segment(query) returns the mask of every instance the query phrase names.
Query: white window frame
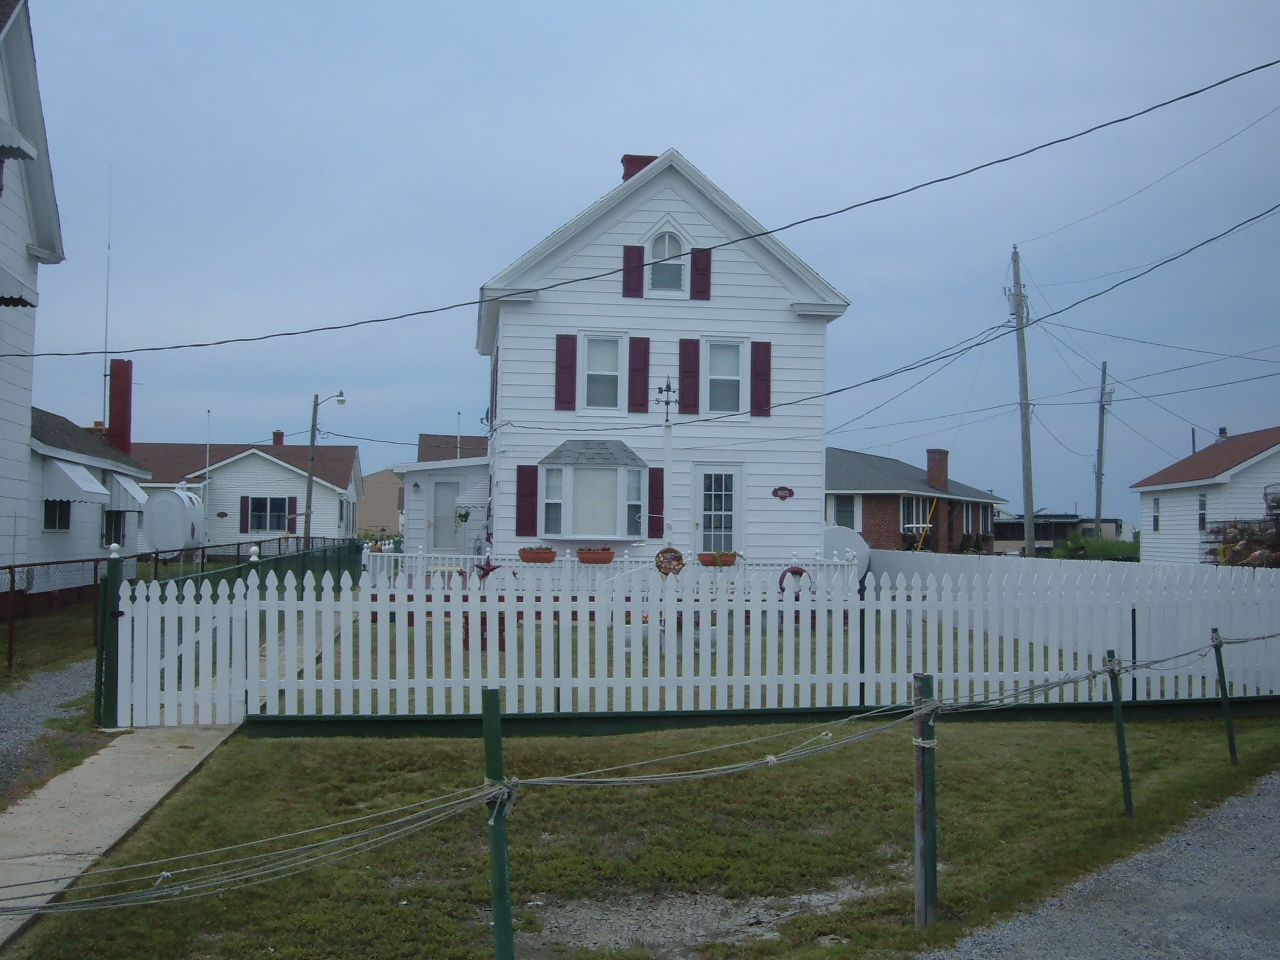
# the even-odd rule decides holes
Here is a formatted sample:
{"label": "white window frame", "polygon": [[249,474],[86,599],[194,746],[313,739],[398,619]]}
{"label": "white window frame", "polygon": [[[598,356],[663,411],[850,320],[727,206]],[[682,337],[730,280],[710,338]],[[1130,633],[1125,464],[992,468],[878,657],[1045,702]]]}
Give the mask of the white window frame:
{"label": "white window frame", "polygon": [[[611,414],[626,410],[629,376],[629,338],[625,333],[614,331],[579,331],[578,381],[576,385],[578,401],[578,412]],[[588,369],[589,345],[590,340],[615,341],[617,345],[617,388],[616,401],[613,406],[588,405],[588,376],[608,376],[608,372],[593,372]]]}
{"label": "white window frame", "polygon": [[[749,406],[750,381],[749,372],[750,341],[736,338],[707,338],[702,343],[700,368],[702,372],[700,388],[702,408],[711,414],[738,413],[746,412]],[[735,410],[714,408],[711,403],[711,358],[713,346],[735,346],[738,350],[738,404]],[[723,380],[730,379],[726,377],[718,377],[714,379]]]}
{"label": "white window frame", "polygon": [[[648,495],[648,471],[640,467],[582,464],[576,465],[559,464],[540,467],[539,474],[539,498],[538,519],[540,536],[545,539],[598,541],[619,540],[630,541],[648,539],[646,527]],[[612,471],[615,475],[615,514],[613,532],[590,532],[577,530],[574,495],[575,476],[579,470],[594,471]],[[554,525],[549,523],[548,506],[559,504],[559,530],[551,529]],[[560,482],[559,499],[549,495],[549,477],[558,476]],[[631,499],[637,485],[639,490],[639,500]]]}
{"label": "white window frame", "polygon": [[977,504],[979,512],[979,535],[984,536],[993,536],[993,517],[994,509],[992,504],[987,503]]}
{"label": "white window frame", "polygon": [[[702,463],[694,465],[692,489],[693,498],[691,514],[695,529],[694,541],[699,552],[725,551],[742,552],[746,542],[745,518],[746,514],[744,501],[745,495],[744,470],[741,464]],[[713,473],[732,477],[732,494],[729,539],[717,541],[713,539],[716,535],[706,529],[705,478]]]}
{"label": "white window frame", "polygon": [[[249,514],[249,533],[283,533],[288,532],[288,497],[256,496],[250,495],[249,500],[250,507]],[[283,520],[283,525],[277,528],[272,525],[272,517],[278,513],[272,509],[272,501],[280,501],[283,505],[277,515]],[[266,501],[266,507],[265,512],[254,512],[254,501]],[[255,526],[255,517],[265,516],[265,526]]]}
{"label": "white window frame", "polygon": [[[929,516],[933,497],[914,495],[902,495],[900,499],[899,519],[900,523],[900,532],[910,534],[918,537],[924,527],[930,526]],[[912,505],[911,510],[912,518],[908,523],[905,506],[909,501]],[[909,522],[913,529],[908,529]]]}
{"label": "white window frame", "polygon": [[[678,258],[660,263],[651,263],[648,269],[647,285],[649,292],[661,294],[679,294],[686,291],[688,281],[690,245],[685,238],[670,228],[664,227],[652,236],[645,244],[646,259],[651,261],[673,256],[669,243],[664,245],[664,251],[660,252],[655,247],[659,240],[668,237],[672,238],[680,248]],[[679,272],[679,282],[675,285],[657,286],[654,281],[659,268],[675,267]],[[671,272],[664,269],[664,273]]]}
{"label": "white window frame", "polygon": [[1160,497],[1155,495],[1152,499],[1152,533],[1159,532],[1160,524]]}
{"label": "white window frame", "polygon": [[1208,504],[1207,494],[1201,492],[1198,496],[1197,507],[1197,514],[1198,530],[1202,532],[1206,531],[1208,526],[1207,522]]}

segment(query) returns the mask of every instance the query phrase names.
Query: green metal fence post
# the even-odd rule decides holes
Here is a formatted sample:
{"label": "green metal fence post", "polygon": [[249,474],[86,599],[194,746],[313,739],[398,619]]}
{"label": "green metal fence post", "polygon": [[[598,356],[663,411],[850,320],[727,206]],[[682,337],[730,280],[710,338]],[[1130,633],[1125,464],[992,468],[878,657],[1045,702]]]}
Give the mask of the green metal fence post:
{"label": "green metal fence post", "polygon": [[937,881],[936,810],[936,744],[933,712],[925,707],[934,700],[934,677],[926,674],[914,674],[913,679],[915,716],[914,723],[915,809],[915,924],[921,929],[937,921],[938,908]]}
{"label": "green metal fence post", "polygon": [[1216,626],[1212,631],[1212,644],[1216,663],[1220,694],[1229,748],[1230,761],[1233,766],[1239,765],[1229,693],[1222,656],[1222,650],[1223,642]]}
{"label": "green metal fence post", "polygon": [[[495,955],[498,960],[514,960],[513,918],[510,887],[506,817],[511,798],[509,793],[490,801],[489,838]],[[501,724],[500,690],[485,688],[482,692],[483,732],[486,783],[490,785],[502,784],[505,780]]]}
{"label": "green metal fence post", "polygon": [[112,544],[105,575],[100,584],[98,609],[99,641],[95,666],[95,681],[94,722],[98,727],[113,728],[118,726],[119,621],[122,614],[120,607],[120,594],[123,577],[123,562],[119,556],[119,545]]}
{"label": "green metal fence post", "polygon": [[1126,815],[1130,817],[1134,815],[1122,703],[1120,697],[1120,665],[1114,650],[1107,650],[1107,667],[1110,678],[1110,687],[1116,733],[1124,803]]}

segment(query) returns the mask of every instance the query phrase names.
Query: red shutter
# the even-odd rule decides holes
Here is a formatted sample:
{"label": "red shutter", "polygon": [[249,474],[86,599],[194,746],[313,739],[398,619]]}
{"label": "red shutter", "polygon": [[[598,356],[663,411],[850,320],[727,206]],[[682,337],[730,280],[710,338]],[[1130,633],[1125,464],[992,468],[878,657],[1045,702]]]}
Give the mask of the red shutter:
{"label": "red shutter", "polygon": [[693,248],[691,252],[691,272],[690,299],[697,300],[709,300],[711,296],[711,272],[712,250],[701,248]]}
{"label": "red shutter", "polygon": [[771,343],[767,341],[753,341],[751,345],[750,402],[750,412],[752,416],[769,417],[771,412]]}
{"label": "red shutter", "polygon": [[649,413],[650,338],[644,337],[630,337],[629,345],[628,411],[632,413]]}
{"label": "red shutter", "polygon": [[298,501],[297,496],[289,497],[287,503],[287,532],[293,534],[297,534],[297,523]]}
{"label": "red shutter", "polygon": [[555,401],[554,405],[556,410],[575,410],[576,404],[577,376],[576,372],[577,352],[577,336],[573,334],[559,334],[556,338],[555,381]]}
{"label": "red shutter", "polygon": [[623,246],[623,253],[622,293],[624,297],[635,298],[643,298],[645,249],[643,246]]}
{"label": "red shutter", "polygon": [[245,534],[250,533],[250,499],[247,495],[240,498],[240,533]]}
{"label": "red shutter", "polygon": [[700,341],[696,339],[681,339],[679,343],[678,377],[679,383],[678,412],[682,414],[697,414],[699,410],[699,375]]}
{"label": "red shutter", "polygon": [[664,488],[664,468],[653,467],[649,469],[648,510],[648,529],[647,534],[650,539],[664,539],[664,509],[665,505]]}
{"label": "red shutter", "polygon": [[538,465],[516,465],[516,536],[537,537],[538,473]]}

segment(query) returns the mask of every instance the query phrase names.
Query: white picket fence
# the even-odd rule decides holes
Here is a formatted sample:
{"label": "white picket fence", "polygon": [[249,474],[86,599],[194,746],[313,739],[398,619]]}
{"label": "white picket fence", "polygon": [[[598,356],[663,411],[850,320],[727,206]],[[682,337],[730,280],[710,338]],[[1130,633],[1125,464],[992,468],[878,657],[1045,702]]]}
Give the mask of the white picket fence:
{"label": "white picket fence", "polygon": [[[1215,626],[1229,639],[1280,632],[1280,577],[1273,571],[1079,563],[1055,570],[1031,559],[1011,573],[869,576],[863,596],[848,564],[813,564],[800,576],[773,569],[692,569],[664,578],[650,566],[595,580],[586,590],[554,569],[512,564],[482,580],[439,571],[424,584],[405,575],[360,581],[266,576],[197,589],[191,584],[125,584],[121,592],[118,722],[134,726],[240,722],[247,712],[271,715],[478,715],[482,688],[499,688],[507,714],[589,713],[874,706],[906,702],[913,672],[933,672],[941,699],[981,701],[1098,668],[1109,648],[1125,660],[1147,661],[1205,646]],[[1218,696],[1213,657],[1202,654],[1136,674],[1136,691],[1126,678],[1124,694],[1148,701]],[[1272,639],[1225,648],[1232,696],[1276,695],[1280,641]],[[1106,699],[1105,678],[1055,688],[1037,701],[1078,702]]]}

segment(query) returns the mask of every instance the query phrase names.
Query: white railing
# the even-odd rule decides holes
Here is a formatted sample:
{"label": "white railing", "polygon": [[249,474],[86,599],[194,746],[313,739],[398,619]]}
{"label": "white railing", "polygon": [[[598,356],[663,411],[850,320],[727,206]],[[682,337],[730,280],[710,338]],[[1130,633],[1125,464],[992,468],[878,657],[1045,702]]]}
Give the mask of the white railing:
{"label": "white railing", "polygon": [[[120,724],[133,726],[239,722],[247,712],[271,715],[477,715],[483,687],[500,688],[506,713],[613,712],[874,706],[906,702],[913,671],[934,673],[940,698],[978,702],[1099,668],[1108,649],[1141,662],[1204,647],[1214,626],[1227,638],[1255,637],[1280,631],[1280,576],[1273,571],[1235,570],[1214,579],[1152,574],[1133,564],[1125,577],[1088,564],[1015,576],[887,576],[860,584],[836,563],[795,576],[773,569],[695,567],[664,578],[651,565],[594,580],[589,590],[550,563],[496,571],[485,578],[433,572],[426,587],[403,576],[379,581],[285,576],[209,585],[126,584],[122,590],[118,691]],[[1138,700],[1217,696],[1213,658],[1199,655],[1135,674]],[[1225,648],[1232,695],[1276,695],[1280,642],[1274,639]],[[1032,697],[1038,703],[1104,700],[1104,678],[1093,678]]]}

